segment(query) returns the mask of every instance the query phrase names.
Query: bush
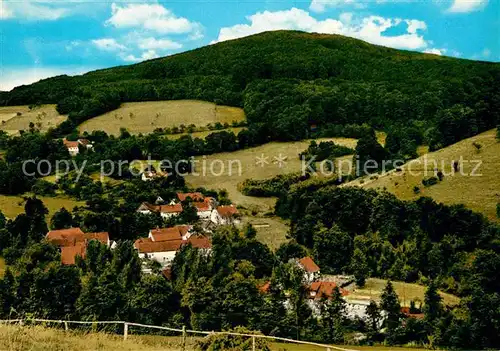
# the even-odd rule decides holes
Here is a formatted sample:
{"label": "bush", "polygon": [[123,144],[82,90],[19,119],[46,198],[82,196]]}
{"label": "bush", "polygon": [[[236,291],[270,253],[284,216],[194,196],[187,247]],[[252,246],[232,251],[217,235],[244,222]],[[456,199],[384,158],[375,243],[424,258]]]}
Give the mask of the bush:
{"label": "bush", "polygon": [[[197,343],[198,349],[204,351],[221,351],[226,350],[235,351],[237,350],[248,351],[252,350],[252,338],[245,336],[237,336],[222,334],[214,334],[206,337]],[[264,351],[269,351],[271,350],[266,340],[259,338],[255,338],[255,350]],[[250,331],[243,327],[238,327],[233,330],[233,332],[244,334],[257,334],[256,332]]]}
{"label": "bush", "polygon": [[496,210],[498,219],[499,217],[500,219],[500,203],[497,203]]}
{"label": "bush", "polygon": [[419,194],[420,192],[420,188],[418,186],[414,186],[413,191],[415,194]]}
{"label": "bush", "polygon": [[57,187],[56,185],[50,182],[40,179],[35,182],[36,183],[32,186],[31,190],[34,194],[42,196],[53,196],[55,195],[55,191]]}
{"label": "bush", "polygon": [[422,180],[422,184],[426,187],[434,185],[438,183],[439,179],[436,177],[431,177]]}

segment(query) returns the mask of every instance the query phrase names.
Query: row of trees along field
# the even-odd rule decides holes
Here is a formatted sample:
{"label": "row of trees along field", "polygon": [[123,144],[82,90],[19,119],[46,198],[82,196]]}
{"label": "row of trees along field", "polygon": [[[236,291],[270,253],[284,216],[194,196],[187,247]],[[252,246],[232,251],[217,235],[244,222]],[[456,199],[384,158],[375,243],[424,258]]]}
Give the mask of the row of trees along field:
{"label": "row of trees along field", "polygon": [[500,65],[396,50],[373,45],[355,39],[334,35],[319,35],[288,31],[275,31],[205,47],[182,54],[133,65],[97,71],[76,77],[61,76],[18,88],[0,95],[0,105],[43,103],[57,103],[59,113],[69,114],[69,119],[58,127],[55,132],[60,135],[69,133],[83,121],[118,107],[122,102],[181,99],[201,99],[229,105],[244,107],[250,125],[263,124],[267,137],[276,140],[296,140],[337,130],[339,125],[367,123],[373,127],[383,129],[403,139],[417,144],[423,139],[434,150],[495,126],[499,121],[500,101]]}
{"label": "row of trees along field", "polygon": [[[428,285],[422,309],[426,316],[423,320],[409,319],[401,313],[399,300],[391,284],[387,284],[379,304],[371,302],[366,320],[348,318],[344,299],[337,287],[332,298],[318,301],[319,315],[313,314],[307,302],[308,293],[304,286],[302,271],[289,259],[301,257],[307,254],[306,248],[293,242],[284,244],[275,252],[255,239],[256,231],[249,225],[242,232],[234,228],[220,228],[212,237],[213,247],[210,256],[187,245],[176,255],[172,268],[172,276],[169,281],[160,274],[157,266],[151,265],[155,274],[142,274],[140,261],[130,241],[120,240],[113,251],[95,241],[90,242],[85,259],[79,259],[74,266],[61,266],[58,249],[42,241],[47,228],[45,223],[46,209],[38,199],[28,199],[24,213],[14,220],[6,220],[0,215],[0,232],[3,237],[10,235],[13,240],[24,240],[26,244],[21,256],[9,267],[0,283],[0,318],[33,316],[53,319],[120,320],[177,327],[184,325],[194,329],[209,330],[229,329],[241,326],[267,334],[321,342],[338,343],[348,342],[355,331],[365,333],[368,343],[385,341],[390,344],[425,343],[433,346],[473,348],[499,347],[498,283],[494,276],[500,265],[500,258],[494,243],[498,240],[498,229],[485,222],[481,226],[480,243],[459,249],[453,243],[446,249],[464,257],[458,260],[453,269],[454,273],[441,272],[428,273]],[[418,252],[424,256],[428,252],[430,269],[449,268],[440,260],[438,252],[444,245],[435,243],[425,235],[442,227],[433,220],[427,220],[420,230],[421,241],[440,247]],[[458,289],[463,300],[453,309],[443,306],[436,289],[449,274],[448,280],[460,279]],[[332,252],[326,249],[318,256],[322,266],[331,271],[338,269],[338,262],[326,256]],[[377,213],[388,218],[391,200],[381,196],[378,200]],[[471,214],[460,217],[460,223],[472,227],[478,225]],[[434,215],[436,209],[431,206],[420,206],[421,215],[428,218]],[[325,235],[324,242],[334,239],[349,229],[330,228],[336,235]],[[362,264],[361,256],[354,254],[350,266]],[[258,288],[270,280],[270,288],[266,293]],[[322,243],[312,248],[317,256],[320,248],[327,249]],[[341,250],[344,243],[337,243],[334,251]],[[355,245],[369,239],[355,238]],[[381,327],[381,313],[387,316]],[[343,259],[352,257],[345,252]],[[452,207],[440,211],[453,211]],[[371,245],[371,249],[376,251],[376,245]],[[21,221],[25,228],[19,228]],[[386,246],[394,243],[387,241]]]}

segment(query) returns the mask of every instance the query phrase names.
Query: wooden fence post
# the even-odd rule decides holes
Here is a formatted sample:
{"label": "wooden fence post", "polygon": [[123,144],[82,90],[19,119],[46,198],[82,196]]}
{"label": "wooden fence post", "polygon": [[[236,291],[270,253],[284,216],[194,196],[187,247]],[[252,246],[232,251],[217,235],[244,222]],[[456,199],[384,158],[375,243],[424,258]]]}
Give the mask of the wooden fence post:
{"label": "wooden fence post", "polygon": [[183,325],[182,330],[182,351],[185,351],[186,343],[186,329],[185,325]]}
{"label": "wooden fence post", "polygon": [[252,351],[255,351],[256,349],[256,343],[255,336],[252,336]]}
{"label": "wooden fence post", "polygon": [[69,322],[65,321],[64,322],[65,331],[68,331],[69,330],[68,323]]}
{"label": "wooden fence post", "polygon": [[124,322],[124,341],[127,340],[128,334],[128,323]]}

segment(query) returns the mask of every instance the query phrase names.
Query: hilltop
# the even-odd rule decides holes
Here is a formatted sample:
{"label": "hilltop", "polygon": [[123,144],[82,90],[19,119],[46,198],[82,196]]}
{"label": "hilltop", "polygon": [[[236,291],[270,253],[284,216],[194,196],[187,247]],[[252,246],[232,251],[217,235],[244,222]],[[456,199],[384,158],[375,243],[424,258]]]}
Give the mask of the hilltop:
{"label": "hilltop", "polygon": [[[69,118],[58,127],[58,134],[69,133],[84,121],[115,109],[125,102],[192,99],[202,100],[230,106],[243,107],[250,127],[269,140],[298,140],[317,135],[326,136],[342,136],[332,126],[367,123],[374,127],[385,130],[410,127],[417,130],[418,138],[425,137],[435,149],[493,127],[497,122],[500,109],[500,64],[472,61],[386,48],[343,36],[313,34],[294,31],[274,31],[216,44],[180,54],[132,65],[99,70],[75,77],[61,76],[47,79],[31,85],[19,87],[8,93],[0,93],[0,105],[44,104],[55,103],[61,115],[69,114]],[[449,126],[447,111],[458,103],[464,114],[453,118],[451,130],[452,140],[443,131],[443,126]]]}

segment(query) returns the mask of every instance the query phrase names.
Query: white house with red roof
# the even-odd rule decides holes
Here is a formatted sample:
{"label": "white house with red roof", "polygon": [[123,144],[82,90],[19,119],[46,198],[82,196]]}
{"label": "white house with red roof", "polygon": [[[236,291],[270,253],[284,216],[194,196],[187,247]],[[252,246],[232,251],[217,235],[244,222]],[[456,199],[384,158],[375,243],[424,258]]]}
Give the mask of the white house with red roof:
{"label": "white house with red roof", "polygon": [[166,219],[177,216],[181,214],[183,210],[181,203],[170,205],[154,205],[147,202],[144,202],[138,207],[137,212],[144,214],[160,213],[161,217]]}
{"label": "white house with red roof", "polygon": [[46,240],[51,243],[58,246],[61,250],[61,260],[62,264],[74,264],[77,256],[85,258],[86,249],[88,244],[91,240],[96,240],[108,247],[113,248],[113,242],[111,241],[107,232],[85,233],[79,228],[67,228],[69,229],[53,230],[49,231],[46,235]]}
{"label": "white house with red roof", "polygon": [[218,206],[211,214],[210,218],[212,222],[218,225],[223,225],[236,224],[240,223],[240,217],[239,213],[237,209],[233,204],[228,206]]}
{"label": "white house with red roof", "polygon": [[[162,268],[169,267],[173,261],[177,252],[184,246],[191,244],[194,248],[198,248],[205,254],[210,254],[211,250],[211,242],[207,237],[195,235],[179,239],[169,233],[168,236],[158,237],[158,235],[162,235],[164,234],[151,235],[151,237],[145,238],[141,238],[135,241],[134,248],[137,249],[139,257],[143,259],[155,260],[161,264]],[[153,238],[157,239],[168,239],[170,240],[156,241]],[[148,273],[148,269],[144,269],[144,273]]]}
{"label": "white house with red roof", "polygon": [[314,261],[311,257],[307,256],[302,258],[298,260],[297,261],[298,266],[303,269],[305,281],[308,283],[312,283],[320,278],[320,269],[319,267]]}

